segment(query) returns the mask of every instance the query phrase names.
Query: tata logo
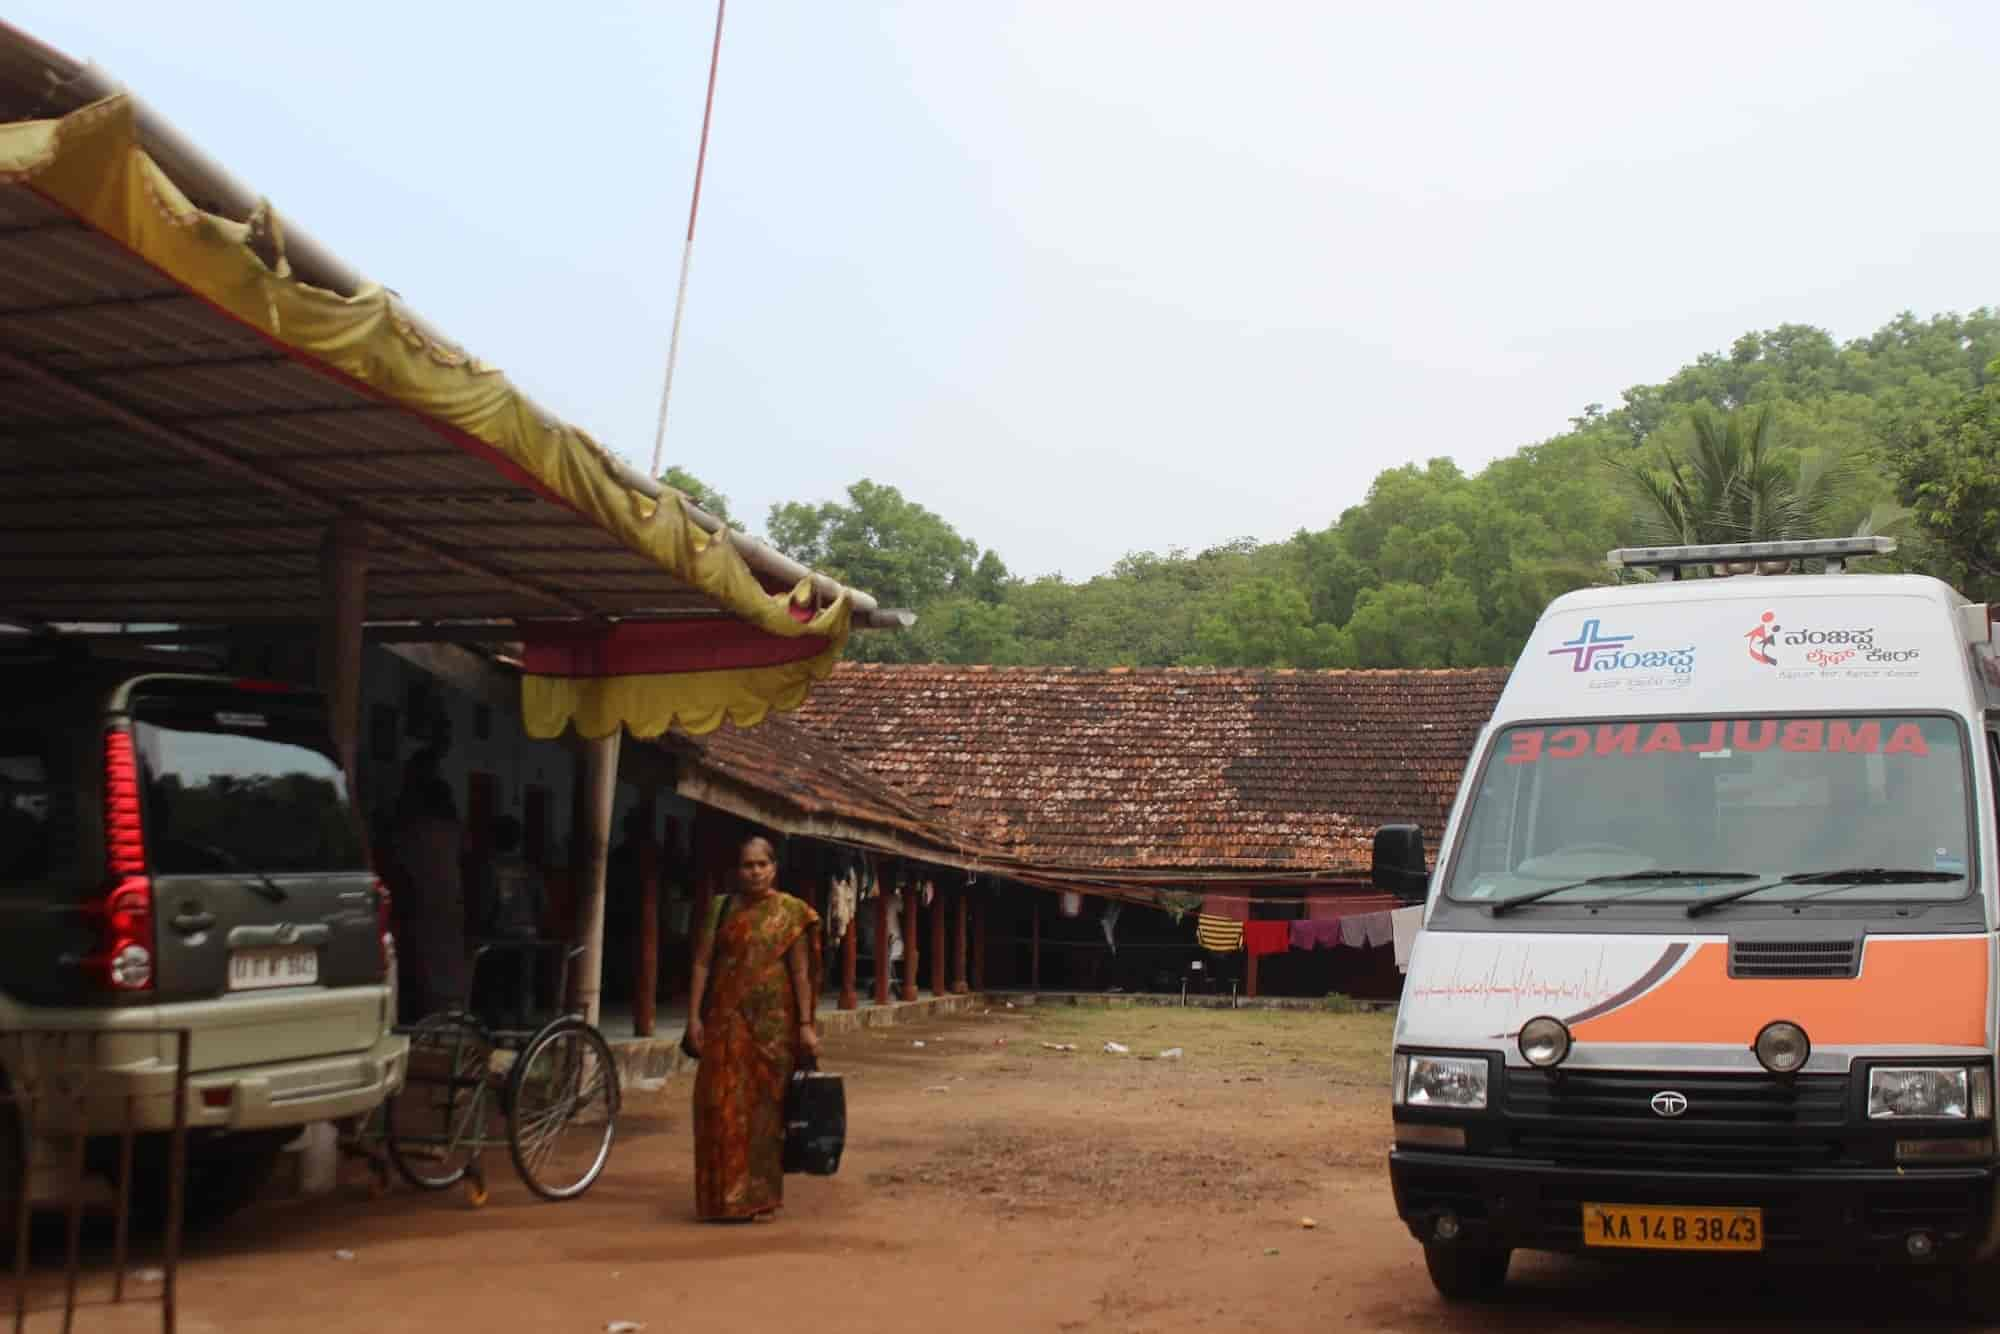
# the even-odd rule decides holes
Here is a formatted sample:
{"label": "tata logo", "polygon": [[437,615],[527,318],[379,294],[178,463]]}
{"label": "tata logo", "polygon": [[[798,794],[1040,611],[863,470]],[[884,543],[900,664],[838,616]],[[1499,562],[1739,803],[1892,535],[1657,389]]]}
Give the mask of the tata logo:
{"label": "tata logo", "polygon": [[1659,1116],[1669,1118],[1680,1117],[1688,1108],[1688,1099],[1681,1092],[1664,1090],[1654,1094],[1650,1100],[1651,1109]]}

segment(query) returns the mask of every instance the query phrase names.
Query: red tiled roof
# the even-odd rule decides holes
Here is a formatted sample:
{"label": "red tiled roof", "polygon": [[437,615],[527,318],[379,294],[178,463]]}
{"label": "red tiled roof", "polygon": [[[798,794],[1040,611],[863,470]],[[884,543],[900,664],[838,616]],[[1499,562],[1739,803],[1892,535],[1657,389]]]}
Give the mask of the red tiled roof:
{"label": "red tiled roof", "polygon": [[807,730],[835,744],[939,817],[1005,854],[1048,870],[1365,872],[1377,825],[1414,820],[1434,847],[1467,756],[1505,681],[1505,670],[1305,672],[1198,669],[988,668],[842,663],[793,717]]}
{"label": "red tiled roof", "polygon": [[697,738],[673,732],[662,742],[704,775],[756,794],[767,804],[792,817],[823,818],[894,834],[903,845],[955,847],[959,841],[947,825],[830,741],[805,728],[791,716],[772,714],[752,729],[738,729],[731,721]]}

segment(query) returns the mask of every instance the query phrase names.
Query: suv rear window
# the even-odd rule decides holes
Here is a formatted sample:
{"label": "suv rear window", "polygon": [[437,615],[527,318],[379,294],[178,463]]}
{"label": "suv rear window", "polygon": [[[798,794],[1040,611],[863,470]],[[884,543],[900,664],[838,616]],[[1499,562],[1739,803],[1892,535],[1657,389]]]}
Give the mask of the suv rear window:
{"label": "suv rear window", "polygon": [[366,861],[351,810],[346,780],[331,756],[321,721],[260,699],[218,695],[141,702],[134,732],[145,792],[147,845],[154,871],[161,874],[258,873],[274,874],[362,869]]}
{"label": "suv rear window", "polygon": [[59,819],[68,804],[58,797],[53,739],[43,732],[0,726],[0,884],[45,879],[56,869]]}

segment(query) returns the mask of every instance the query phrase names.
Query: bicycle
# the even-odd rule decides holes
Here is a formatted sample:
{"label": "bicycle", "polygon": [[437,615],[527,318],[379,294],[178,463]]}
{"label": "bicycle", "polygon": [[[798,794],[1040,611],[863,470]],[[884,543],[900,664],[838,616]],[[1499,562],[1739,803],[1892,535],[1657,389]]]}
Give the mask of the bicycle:
{"label": "bicycle", "polygon": [[[405,1181],[419,1190],[441,1191],[463,1182],[469,1203],[485,1205],[489,1193],[481,1154],[504,1143],[522,1181],[541,1198],[558,1201],[581,1196],[602,1174],[614,1142],[621,1090],[610,1044],[578,1012],[565,1011],[538,1027],[487,1022],[473,1011],[469,997],[466,1005],[431,1014],[406,1029],[411,1048],[403,1091],[383,1105],[382,1138],[388,1161]],[[583,952],[555,941],[488,941],[475,947],[473,971],[490,955],[557,953],[556,998],[566,997],[570,963]],[[492,1134],[495,1113],[504,1120],[504,1137]]]}

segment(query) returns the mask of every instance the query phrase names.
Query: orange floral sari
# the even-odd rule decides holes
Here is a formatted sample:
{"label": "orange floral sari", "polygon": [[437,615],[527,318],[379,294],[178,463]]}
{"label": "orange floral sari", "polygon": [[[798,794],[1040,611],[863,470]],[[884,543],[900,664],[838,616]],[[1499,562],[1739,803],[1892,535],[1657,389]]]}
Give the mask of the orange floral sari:
{"label": "orange floral sari", "polygon": [[718,925],[711,925],[715,938],[703,1015],[704,1035],[693,1097],[696,1208],[702,1220],[751,1218],[782,1206],[783,1098],[795,1059],[800,1014],[785,956],[802,937],[809,942],[809,976],[815,997],[819,987],[819,915],[804,901],[778,891],[754,902],[733,895]]}

